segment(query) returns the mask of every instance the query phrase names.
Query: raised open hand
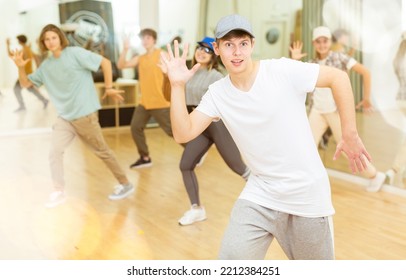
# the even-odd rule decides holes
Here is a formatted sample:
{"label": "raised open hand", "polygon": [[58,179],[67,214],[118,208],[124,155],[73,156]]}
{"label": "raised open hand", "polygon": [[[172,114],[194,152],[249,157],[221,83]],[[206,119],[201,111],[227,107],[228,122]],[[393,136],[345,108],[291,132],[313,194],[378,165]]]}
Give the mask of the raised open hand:
{"label": "raised open hand", "polygon": [[124,36],[123,39],[123,49],[127,50],[130,49],[130,40],[129,36]]}
{"label": "raised open hand", "polygon": [[306,54],[308,53],[302,53],[303,43],[300,41],[295,41],[289,49],[290,49],[291,54],[291,58],[297,60],[299,60],[308,55]]}
{"label": "raised open hand", "polygon": [[24,60],[23,55],[23,51],[21,50],[19,51],[15,50],[17,51],[13,51],[11,56],[10,56],[12,60],[13,60],[17,67],[24,67],[30,60],[30,58]]}
{"label": "raised open hand", "polygon": [[192,69],[188,69],[186,63],[186,59],[189,47],[187,43],[184,46],[182,56],[180,56],[179,45],[177,39],[174,42],[174,51],[172,51],[171,45],[167,44],[168,51],[167,56],[165,53],[161,53],[161,64],[163,64],[161,68],[164,67],[167,69],[167,74],[172,86],[177,85],[184,86],[186,83],[194,74],[199,68],[200,64],[198,63],[193,66]]}

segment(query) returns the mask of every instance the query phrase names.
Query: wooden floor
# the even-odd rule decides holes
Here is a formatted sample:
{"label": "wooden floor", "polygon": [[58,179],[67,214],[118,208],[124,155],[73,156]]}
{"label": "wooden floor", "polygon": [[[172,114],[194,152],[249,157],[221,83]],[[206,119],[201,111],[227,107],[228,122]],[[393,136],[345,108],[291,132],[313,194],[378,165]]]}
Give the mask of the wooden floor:
{"label": "wooden floor", "polygon": [[[147,129],[147,136],[154,165],[150,168],[135,171],[128,169],[129,164],[136,160],[137,156],[128,128],[117,130],[104,130],[106,139],[127,171],[129,178],[137,185],[136,192],[130,197],[121,201],[108,201],[107,196],[111,193],[115,181],[102,162],[87,150],[78,140],[65,153],[65,164],[68,200],[65,204],[53,209],[45,209],[43,204],[51,190],[48,163],[48,153],[51,135],[47,133],[28,136],[4,137],[0,139],[0,259],[189,259],[193,260],[216,259],[223,232],[227,224],[231,207],[245,184],[239,176],[231,172],[219,156],[215,148],[211,149],[203,165],[197,169],[201,190],[201,197],[207,212],[208,220],[183,228],[176,223],[179,217],[190,207],[178,166],[182,148],[158,128]],[[383,192],[367,193],[361,187],[331,178],[333,198],[336,214],[334,218],[336,259],[406,259],[406,198]],[[287,259],[275,241],[267,254],[266,259]]]}

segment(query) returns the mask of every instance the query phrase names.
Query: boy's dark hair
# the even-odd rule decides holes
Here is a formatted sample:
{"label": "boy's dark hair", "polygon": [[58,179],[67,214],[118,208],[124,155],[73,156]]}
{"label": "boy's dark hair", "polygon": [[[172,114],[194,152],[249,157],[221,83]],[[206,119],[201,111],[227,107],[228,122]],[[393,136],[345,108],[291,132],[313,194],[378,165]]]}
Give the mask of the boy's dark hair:
{"label": "boy's dark hair", "polygon": [[27,42],[27,37],[24,35],[19,35],[16,37],[19,43],[24,44]]}
{"label": "boy's dark hair", "polygon": [[253,38],[251,34],[247,33],[247,32],[242,30],[236,29],[231,31],[221,38],[220,39],[216,39],[216,42],[219,42],[221,40],[228,40],[234,38],[249,37],[251,41],[251,43]]}
{"label": "boy's dark hair", "polygon": [[178,36],[175,36],[171,41],[172,44],[176,39],[180,45],[181,42],[182,44],[182,37]]}
{"label": "boy's dark hair", "polygon": [[144,37],[144,36],[148,35],[153,37],[156,42],[157,40],[157,32],[155,30],[148,28],[144,28],[146,29],[141,30],[139,34],[140,37]]}
{"label": "boy's dark hair", "polygon": [[44,42],[46,32],[50,31],[55,32],[58,36],[60,40],[61,47],[62,49],[66,48],[69,44],[69,42],[65,34],[60,28],[53,24],[47,24],[42,30],[39,39],[39,47],[41,51],[41,52],[45,52],[48,51],[48,50]]}

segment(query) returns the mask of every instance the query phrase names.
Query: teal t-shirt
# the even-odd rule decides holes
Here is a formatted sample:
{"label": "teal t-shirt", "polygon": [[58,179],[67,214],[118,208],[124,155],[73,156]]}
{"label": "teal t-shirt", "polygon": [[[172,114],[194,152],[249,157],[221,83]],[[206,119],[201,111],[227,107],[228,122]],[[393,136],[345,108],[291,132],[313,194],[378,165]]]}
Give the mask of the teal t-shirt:
{"label": "teal t-shirt", "polygon": [[59,116],[66,120],[71,121],[95,112],[101,108],[99,99],[94,84],[91,72],[99,69],[102,60],[102,56],[80,47],[66,47],[61,53],[60,57],[56,58],[51,56],[44,61],[36,71],[28,76],[31,82],[38,87],[44,85],[54,105]]}

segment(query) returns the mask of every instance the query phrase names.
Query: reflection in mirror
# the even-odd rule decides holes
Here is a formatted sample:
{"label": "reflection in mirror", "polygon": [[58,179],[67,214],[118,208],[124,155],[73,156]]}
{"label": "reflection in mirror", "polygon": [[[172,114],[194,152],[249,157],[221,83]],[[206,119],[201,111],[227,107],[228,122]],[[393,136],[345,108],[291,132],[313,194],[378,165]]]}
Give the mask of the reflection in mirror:
{"label": "reflection in mirror", "polygon": [[[10,24],[0,30],[0,55],[2,78],[0,86],[2,94],[0,98],[0,133],[5,134],[19,130],[31,129],[40,131],[46,127],[48,131],[56,117],[56,112],[51,101],[45,105],[44,100],[49,100],[48,94],[44,88],[40,87],[36,93],[34,88],[20,90],[20,86],[17,86],[18,74],[17,68],[8,56],[8,48],[12,51],[16,50],[21,50],[23,46],[17,37],[23,34],[27,39],[25,46],[25,57],[29,58],[31,63],[32,71],[36,69],[42,60],[42,56],[39,51],[37,39],[42,25],[49,21],[54,22],[57,17],[57,4],[43,1],[40,5],[36,5],[35,1],[13,1],[13,3],[7,1],[7,7],[0,12],[3,19]],[[6,6],[3,2],[2,6]]]}
{"label": "reflection in mirror", "polygon": [[[138,1],[127,0],[109,3],[105,1],[71,1],[40,0],[28,1],[21,0],[12,2],[7,1],[7,9],[0,10],[0,14],[7,24],[0,28],[0,70],[2,74],[0,78],[0,135],[49,131],[57,116],[56,111],[51,101],[44,106],[43,97],[49,99],[48,93],[44,87],[39,88],[39,93],[25,89],[20,90],[15,86],[18,79],[18,73],[17,68],[8,56],[7,45],[12,50],[21,49],[22,45],[18,43],[17,35],[25,35],[27,39],[26,47],[32,49],[32,55],[31,62],[34,71],[43,57],[39,50],[37,39],[42,28],[49,23],[59,25],[63,22],[68,22],[67,27],[80,23],[78,30],[66,30],[66,34],[72,39],[71,44],[82,43],[83,47],[87,47],[108,57],[114,62],[115,51],[114,46],[121,44],[121,36],[126,35],[136,39],[139,28],[139,18],[134,16],[138,11]],[[88,12],[71,14],[79,19],[66,18],[73,6],[86,3]],[[113,9],[113,15],[105,15],[101,12],[94,13],[88,11],[96,10],[101,5],[111,5]],[[102,18],[104,16],[109,27],[115,27],[108,30]],[[99,25],[94,25],[95,19],[101,19]],[[0,0],[0,4],[5,5],[6,0]],[[123,74],[131,75],[130,70]],[[24,106],[25,110],[16,110]],[[110,21],[114,18],[114,24]],[[71,2],[73,3],[67,8]]]}
{"label": "reflection in mirror", "polygon": [[[321,8],[321,13],[323,25],[328,26],[333,33],[337,30],[347,30],[346,36],[337,39],[338,43],[342,38],[345,45],[344,51],[348,54],[353,55],[369,70],[371,77],[371,99],[374,111],[357,110],[357,122],[359,133],[368,151],[373,159],[373,164],[379,172],[386,173],[385,183],[404,188],[403,170],[405,163],[401,163],[402,145],[406,130],[405,121],[405,116],[402,112],[402,105],[399,101],[398,94],[401,81],[397,75],[396,65],[400,60],[396,54],[401,45],[402,24],[401,1],[392,1],[382,9],[378,8],[382,1],[378,0],[368,1],[349,1],[327,0]],[[334,162],[333,157],[337,143],[333,137],[328,138],[324,135],[327,141],[323,142],[319,147],[320,154],[327,168],[348,173],[352,173],[344,156]],[[359,88],[355,86],[354,91],[355,97],[359,96],[361,100],[366,91],[364,87]],[[393,169],[399,172],[391,171]]]}

